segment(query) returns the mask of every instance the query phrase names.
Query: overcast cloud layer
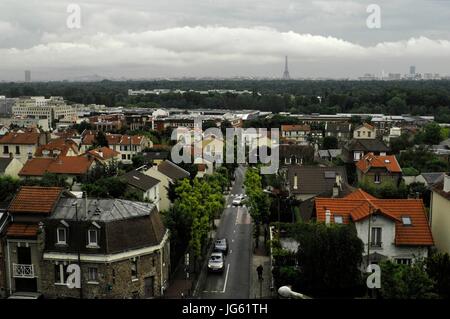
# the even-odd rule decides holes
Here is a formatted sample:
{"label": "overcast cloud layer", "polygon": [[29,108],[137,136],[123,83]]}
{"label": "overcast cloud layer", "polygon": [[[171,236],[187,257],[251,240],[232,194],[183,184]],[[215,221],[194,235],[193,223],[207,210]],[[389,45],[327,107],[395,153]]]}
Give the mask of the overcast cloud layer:
{"label": "overcast cloud layer", "polygon": [[[279,77],[282,73],[285,54],[289,56],[291,77],[355,77],[367,72],[380,74],[382,70],[386,72],[407,73],[409,65],[416,64],[418,72],[450,74],[450,1],[444,0],[347,1],[343,0],[293,1],[285,0],[197,0],[137,1],[99,0],[89,1],[42,0],[2,0],[0,4],[0,80],[22,80],[24,69],[30,69],[34,80],[74,79],[84,75],[99,74],[103,77],[145,78],[187,76],[256,76]],[[367,7],[371,2],[381,6],[381,29],[369,29],[366,25]],[[78,3],[81,8],[81,29],[69,29],[66,25],[68,3]]]}

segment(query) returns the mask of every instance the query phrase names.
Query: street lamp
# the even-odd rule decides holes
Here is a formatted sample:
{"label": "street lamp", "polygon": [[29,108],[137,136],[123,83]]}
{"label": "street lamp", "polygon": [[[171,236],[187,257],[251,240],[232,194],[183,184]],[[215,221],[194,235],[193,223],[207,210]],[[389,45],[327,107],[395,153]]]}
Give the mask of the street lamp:
{"label": "street lamp", "polygon": [[[78,264],[80,271],[80,289],[79,291],[80,299],[83,299],[82,282],[84,280],[82,280],[81,261],[80,244],[81,246],[81,228],[78,232],[77,254]],[[79,219],[78,218],[78,206],[77,202],[75,202],[71,205],[76,208],[75,209],[76,227],[75,228],[79,226],[78,223]]]}

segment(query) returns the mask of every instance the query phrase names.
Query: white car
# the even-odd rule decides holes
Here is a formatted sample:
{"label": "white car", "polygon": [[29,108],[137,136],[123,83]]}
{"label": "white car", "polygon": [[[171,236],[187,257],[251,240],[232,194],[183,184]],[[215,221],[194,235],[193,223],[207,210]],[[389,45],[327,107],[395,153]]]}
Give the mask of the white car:
{"label": "white car", "polygon": [[244,200],[247,197],[244,195],[240,195],[235,198],[234,198],[232,202],[233,206],[238,206],[242,205]]}
{"label": "white car", "polygon": [[208,261],[208,270],[211,272],[223,272],[224,270],[224,256],[222,252],[213,252],[210,257]]}

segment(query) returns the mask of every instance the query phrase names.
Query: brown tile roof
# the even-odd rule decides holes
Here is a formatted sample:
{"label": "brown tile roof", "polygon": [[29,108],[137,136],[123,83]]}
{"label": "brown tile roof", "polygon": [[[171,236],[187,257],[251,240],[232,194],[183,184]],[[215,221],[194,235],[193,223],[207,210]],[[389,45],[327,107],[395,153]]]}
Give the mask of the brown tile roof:
{"label": "brown tile roof", "polygon": [[101,160],[107,160],[115,157],[121,154],[118,152],[109,148],[110,147],[101,147],[99,148],[93,149],[88,151],[84,154],[82,155],[86,155],[89,154]]}
{"label": "brown tile roof", "polygon": [[25,238],[34,237],[37,235],[38,229],[38,225],[34,224],[13,223],[8,226],[6,234],[9,237],[14,237]]}
{"label": "brown tile roof", "polygon": [[372,153],[368,153],[356,163],[356,167],[361,171],[365,173],[370,170],[371,167],[378,168],[386,168],[389,172],[398,173],[402,172],[401,168],[395,156],[391,155],[385,156],[377,156]]}
{"label": "brown tile roof", "polygon": [[[66,156],[70,149],[72,149],[77,155],[78,151],[78,147],[76,143],[72,140],[70,139],[61,138],[57,138],[50,141],[45,145],[39,146],[36,151],[35,154],[36,157],[40,157],[44,155],[42,151],[49,151],[50,153],[48,156],[56,155],[61,156]],[[55,151],[60,153],[59,154],[55,153]]]}
{"label": "brown tile roof", "polygon": [[[140,145],[142,141],[144,138],[144,136],[136,135],[131,136],[129,135],[114,134],[106,133],[106,137],[109,145]],[[82,143],[84,145],[92,145],[94,142],[96,135],[91,132],[89,132],[83,136]]]}
{"label": "brown tile roof", "polygon": [[93,164],[94,160],[86,157],[79,157],[71,156],[69,157],[63,156],[56,158],[35,158],[28,160],[18,175],[23,176],[42,176],[46,173],[58,174],[79,175],[83,175],[87,173]]}
{"label": "brown tile roof", "polygon": [[309,125],[305,124],[306,125],[281,125],[281,131],[310,131],[311,129]]}
{"label": "brown tile roof", "polygon": [[[355,193],[343,198],[316,198],[315,203],[317,222],[325,222],[325,212],[328,208],[333,215],[341,215],[345,224],[362,220],[370,216],[371,211],[385,216],[391,219],[395,222],[395,245],[422,245],[429,246],[433,245],[433,240],[426,213],[422,200],[418,199],[377,199],[358,189]],[[402,220],[406,215],[412,219],[412,225],[403,225]],[[331,222],[334,222],[332,217]]]}
{"label": "brown tile roof", "polygon": [[356,130],[362,127],[364,127],[370,130],[374,130],[374,126],[367,123],[363,123],[363,124],[357,127]]}
{"label": "brown tile roof", "polygon": [[35,132],[29,133],[28,132],[22,133],[17,133],[11,132],[4,135],[4,136],[0,138],[0,144],[17,144],[30,145],[34,145],[39,143],[39,139],[40,133],[33,133]]}
{"label": "brown tile roof", "polygon": [[50,214],[57,202],[64,188],[56,187],[49,187],[27,186],[22,186],[10,204],[8,211],[13,214],[16,213],[35,213]]}
{"label": "brown tile roof", "polygon": [[168,160],[166,160],[162,162],[157,166],[157,170],[167,176],[173,180],[176,180],[189,177],[191,175],[187,171],[178,166],[172,162]]}

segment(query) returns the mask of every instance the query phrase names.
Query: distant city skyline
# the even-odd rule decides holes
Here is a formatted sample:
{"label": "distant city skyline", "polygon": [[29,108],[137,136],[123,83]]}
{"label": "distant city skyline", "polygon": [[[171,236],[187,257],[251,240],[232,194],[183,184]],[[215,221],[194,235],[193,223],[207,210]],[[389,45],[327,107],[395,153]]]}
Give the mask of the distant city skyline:
{"label": "distant city skyline", "polygon": [[35,2],[20,0],[3,0],[0,5],[0,81],[24,81],[24,64],[33,74],[32,81],[59,80],[74,80],[87,77],[136,79],[146,78],[202,77],[227,78],[235,76],[281,78],[285,55],[289,57],[289,78],[357,78],[366,72],[379,73],[381,69],[393,73],[402,73],[412,65],[429,73],[450,74],[450,1],[427,1],[419,0],[377,1],[381,11],[380,28],[370,29],[367,24],[369,0],[319,0],[298,2],[293,0],[232,0],[220,2],[208,0],[172,0],[156,2],[133,0],[125,2],[100,0],[78,1],[80,12],[80,28],[69,28],[67,23],[70,0],[46,0]]}

